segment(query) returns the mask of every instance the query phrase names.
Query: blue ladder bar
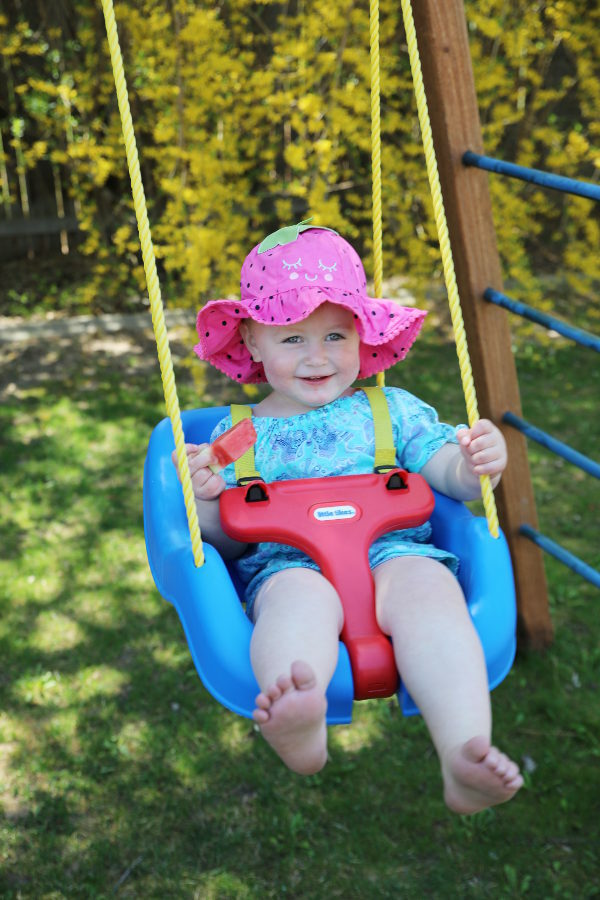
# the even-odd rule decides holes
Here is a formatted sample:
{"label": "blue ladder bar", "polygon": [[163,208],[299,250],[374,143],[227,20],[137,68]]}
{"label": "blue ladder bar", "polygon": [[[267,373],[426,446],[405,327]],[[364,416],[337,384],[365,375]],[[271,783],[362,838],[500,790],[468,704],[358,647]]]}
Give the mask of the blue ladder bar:
{"label": "blue ladder bar", "polygon": [[574,465],[595,477],[600,479],[600,464],[583,454],[575,450],[567,444],[562,442],[523,419],[510,412],[506,412],[503,416],[503,421],[520,431],[528,437]]}
{"label": "blue ladder bar", "polygon": [[522,525],[519,530],[520,533],[532,541],[542,549],[551,555],[596,586],[600,588],[600,573],[576,556],[546,536],[537,531],[528,525]]}
{"label": "blue ladder bar", "polygon": [[486,288],[483,295],[485,300],[508,310],[556,332],[567,338],[572,340],[579,344],[600,352],[600,337],[584,330],[570,325],[548,314],[542,312],[520,301],[514,299],[492,288]]}
{"label": "blue ladder bar", "polygon": [[475,153],[469,150],[464,153],[462,158],[463,164],[515,178],[544,187],[594,200],[600,200],[600,185],[556,175],[542,170],[525,167],[498,159]]}

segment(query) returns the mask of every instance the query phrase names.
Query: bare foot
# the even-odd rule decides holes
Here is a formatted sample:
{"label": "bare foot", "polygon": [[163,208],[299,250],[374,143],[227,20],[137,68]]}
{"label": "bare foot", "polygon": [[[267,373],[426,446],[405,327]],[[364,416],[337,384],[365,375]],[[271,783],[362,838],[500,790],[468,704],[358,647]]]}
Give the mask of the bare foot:
{"label": "bare foot", "polygon": [[300,774],[312,774],[322,769],[327,760],[327,735],[325,717],[327,703],[323,691],[318,687],[313,670],[308,664],[299,661],[292,663],[290,676],[283,675],[267,690],[256,697],[257,707],[252,716],[259,725],[263,736],[290,769]]}
{"label": "bare foot", "polygon": [[509,800],[523,784],[523,779],[516,764],[496,748],[482,735],[470,740],[450,754],[443,768],[445,787],[444,796],[448,807],[459,814],[470,814]]}

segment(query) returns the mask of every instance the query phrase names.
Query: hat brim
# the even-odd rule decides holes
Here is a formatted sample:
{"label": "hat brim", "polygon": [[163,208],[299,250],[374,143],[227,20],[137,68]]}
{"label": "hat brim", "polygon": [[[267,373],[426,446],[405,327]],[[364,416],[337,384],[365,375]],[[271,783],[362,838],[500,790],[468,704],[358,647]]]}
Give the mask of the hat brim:
{"label": "hat brim", "polygon": [[294,324],[305,319],[319,306],[327,301],[346,307],[354,314],[360,342],[360,366],[358,379],[366,378],[387,369],[405,358],[420,331],[427,312],[421,309],[402,306],[392,299],[372,298],[358,292],[352,293],[333,288],[308,286],[279,293],[267,298],[254,298],[241,300],[221,299],[210,301],[198,312],[197,320],[198,344],[193,348],[197,355],[237,382],[253,384],[266,382],[263,365],[253,361],[239,331],[239,321],[249,318],[264,325],[277,326]]}

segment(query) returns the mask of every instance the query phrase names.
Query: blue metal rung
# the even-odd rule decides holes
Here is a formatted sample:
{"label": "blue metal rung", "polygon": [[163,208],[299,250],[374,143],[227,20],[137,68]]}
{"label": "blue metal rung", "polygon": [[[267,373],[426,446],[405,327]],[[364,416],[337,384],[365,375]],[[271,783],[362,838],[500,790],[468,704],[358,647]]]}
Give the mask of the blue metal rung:
{"label": "blue metal rung", "polygon": [[491,288],[487,288],[483,295],[486,300],[545,327],[555,331],[565,337],[600,353],[600,337],[584,330],[570,325],[552,316],[527,305]]}
{"label": "blue metal rung", "polygon": [[595,477],[600,479],[600,464],[579,452],[523,419],[510,412],[506,412],[502,417],[504,422],[517,429],[527,437],[535,441],[560,457]]}
{"label": "blue metal rung", "polygon": [[522,525],[519,530],[520,533],[532,541],[543,550],[551,555],[593,584],[600,589],[600,573],[576,556],[546,536],[537,531],[528,525]]}
{"label": "blue metal rung", "polygon": [[498,159],[478,154],[467,150],[463,155],[462,160],[465,165],[472,166],[492,172],[515,178],[544,187],[598,201],[600,197],[600,185],[556,175],[542,170],[525,167]]}

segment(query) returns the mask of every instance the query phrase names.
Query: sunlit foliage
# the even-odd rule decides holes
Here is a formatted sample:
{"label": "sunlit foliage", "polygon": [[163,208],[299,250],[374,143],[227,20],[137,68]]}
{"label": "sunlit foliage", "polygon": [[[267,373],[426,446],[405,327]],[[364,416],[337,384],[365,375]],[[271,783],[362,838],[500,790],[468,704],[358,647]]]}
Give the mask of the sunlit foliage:
{"label": "sunlit foliage", "polygon": [[[163,278],[174,301],[195,305],[202,298],[236,291],[241,259],[251,245],[276,226],[308,215],[344,232],[368,258],[370,243],[369,23],[367,2],[232,0],[210,3],[193,0],[120,0],[116,9],[153,236]],[[15,12],[0,4],[0,50],[4,59],[0,85],[2,217],[29,215],[32,194],[44,183],[52,204],[74,210],[84,235],[80,250],[95,260],[96,280],[89,291],[129,292],[143,288],[144,280],[100,3],[88,0],[41,5],[23,1]],[[600,104],[600,10],[574,0],[467,0],[466,10],[486,153],[586,180],[597,180],[600,163],[598,111]],[[382,99],[385,273],[438,277],[440,268],[399,3],[381,0]],[[540,269],[570,278],[571,287],[585,295],[595,271],[600,228],[590,203],[491,179],[499,244],[507,280],[532,287],[532,273]]]}

